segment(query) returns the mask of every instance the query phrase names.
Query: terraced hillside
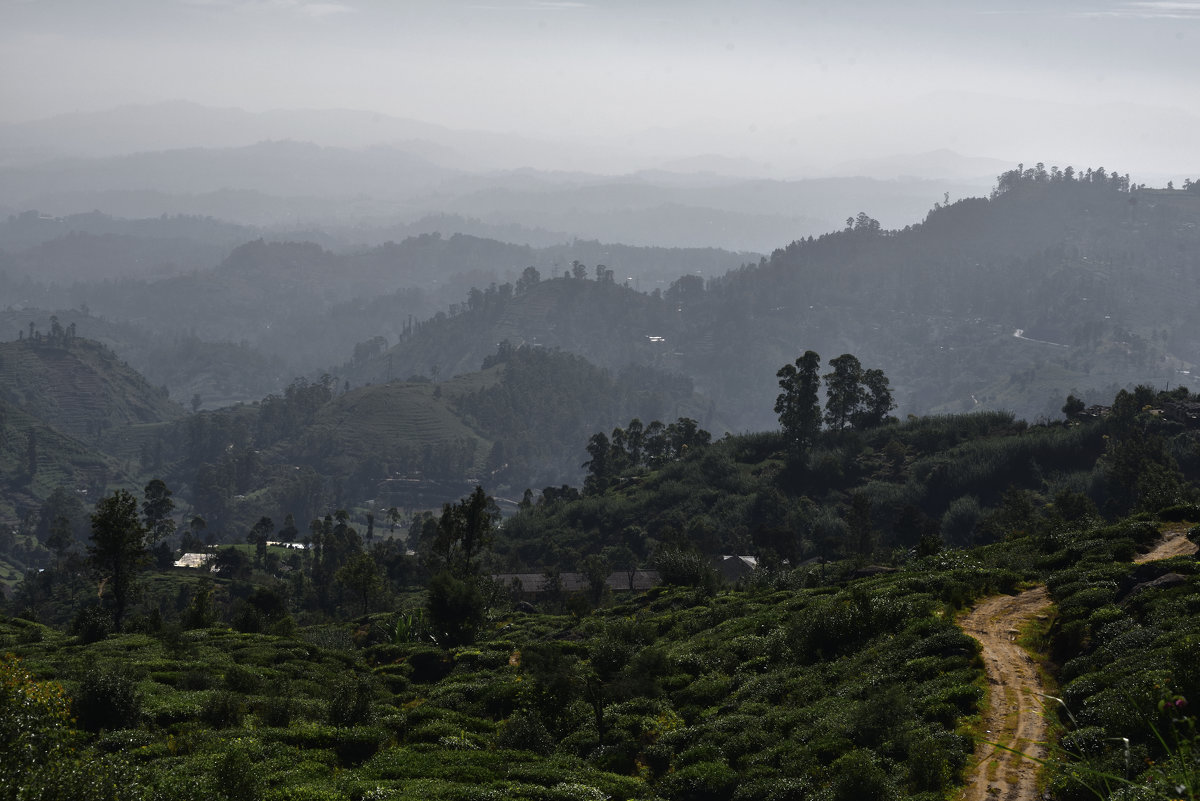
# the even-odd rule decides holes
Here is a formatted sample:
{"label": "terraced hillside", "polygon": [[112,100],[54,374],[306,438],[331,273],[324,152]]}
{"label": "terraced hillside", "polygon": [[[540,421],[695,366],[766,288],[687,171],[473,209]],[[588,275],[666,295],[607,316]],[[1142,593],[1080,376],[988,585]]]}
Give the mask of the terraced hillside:
{"label": "terraced hillside", "polygon": [[0,344],[0,398],[22,408],[45,424],[76,438],[94,441],[107,430],[132,425],[165,421],[182,416],[183,410],[169,399],[164,391],[152,385],[99,342],[63,335],[25,339]]}
{"label": "terraced hillside", "polygon": [[83,498],[98,497],[109,483],[124,483],[130,480],[120,462],[99,449],[79,439],[66,435],[42,422],[24,410],[0,399],[0,483],[4,488],[0,493],[0,526],[18,521],[25,510],[34,508],[57,487],[68,487]]}
{"label": "terraced hillside", "polygon": [[464,394],[488,388],[501,380],[502,368],[496,367],[484,372],[461,376],[442,383],[400,382],[365,387],[340,396],[319,411],[312,424],[286,447],[297,461],[320,463],[322,472],[355,474],[362,464],[372,462],[388,466],[386,472],[408,472],[406,465],[426,464],[439,453],[473,476],[483,469],[492,444],[491,440],[468,424],[451,407],[454,400]]}

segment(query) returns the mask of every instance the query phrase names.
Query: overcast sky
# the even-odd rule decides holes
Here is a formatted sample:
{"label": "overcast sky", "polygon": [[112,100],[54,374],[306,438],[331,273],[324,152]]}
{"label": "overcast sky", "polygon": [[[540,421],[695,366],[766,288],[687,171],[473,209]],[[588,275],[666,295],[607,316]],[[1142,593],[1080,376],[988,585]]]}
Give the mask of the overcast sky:
{"label": "overcast sky", "polygon": [[[705,151],[801,166],[827,159],[951,148],[966,155],[1101,163],[1107,156],[1134,169],[1165,170],[1186,158],[1192,143],[1178,141],[1200,114],[1200,1],[1118,2],[1103,0],[988,2],[957,0],[806,2],[802,0],[422,0],[315,2],[288,0],[0,0],[0,122],[16,122],[62,113],[178,99],[256,111],[286,108],[346,108],[368,110],[460,127],[552,136],[619,138],[680,138],[681,156]],[[1108,130],[1091,135],[1101,119]]]}

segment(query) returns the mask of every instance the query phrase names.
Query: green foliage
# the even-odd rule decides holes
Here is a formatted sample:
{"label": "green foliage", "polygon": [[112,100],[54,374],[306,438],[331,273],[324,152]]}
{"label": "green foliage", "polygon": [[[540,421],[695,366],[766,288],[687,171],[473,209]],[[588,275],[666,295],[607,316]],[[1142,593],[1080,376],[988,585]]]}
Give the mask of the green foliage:
{"label": "green foliage", "polygon": [[802,452],[817,436],[821,423],[819,400],[819,355],[810,350],[797,358],[794,365],[784,365],[776,374],[782,391],[776,400],[774,410],[779,417],[780,426],[792,450],[797,453]]}
{"label": "green foliage", "polygon": [[330,725],[338,727],[350,727],[363,725],[372,722],[375,716],[374,701],[374,688],[371,682],[363,677],[348,676],[342,679],[332,688],[328,703],[326,718]]}
{"label": "green foliage", "polygon": [[81,727],[92,732],[106,730],[130,728],[137,725],[141,717],[142,697],[137,680],[124,670],[106,665],[93,665],[87,669],[83,675],[72,704],[72,710]]}
{"label": "green foliage", "polygon": [[686,551],[670,546],[659,549],[654,556],[653,563],[663,582],[670,585],[705,588],[711,591],[717,583],[716,572],[707,559],[700,553],[693,551]]}
{"label": "green foliage", "polygon": [[112,616],[98,606],[88,605],[79,610],[72,624],[72,632],[77,635],[82,643],[87,644],[103,640],[111,633],[113,626]]}
{"label": "green foliage", "polygon": [[871,750],[856,749],[837,759],[830,767],[832,775],[831,788],[831,798],[835,801],[857,801],[861,799],[878,799],[882,801],[899,798],[899,793],[881,765],[878,757]]}
{"label": "green foliage", "polygon": [[138,505],[134,496],[124,490],[117,491],[98,502],[92,518],[92,544],[89,548],[89,557],[93,567],[110,584],[114,603],[113,621],[115,629],[119,630],[138,574],[147,560],[146,532],[138,514]]}
{"label": "green foliage", "polygon": [[444,571],[432,577],[429,587],[428,616],[433,635],[439,644],[445,647],[453,647],[474,642],[477,633],[484,620],[485,602],[476,580],[470,578],[462,579]]}
{"label": "green foliage", "polygon": [[260,783],[255,765],[243,746],[233,742],[218,759],[213,769],[213,782],[218,797],[232,801],[256,801],[260,796]]}
{"label": "green foliage", "polygon": [[215,729],[225,729],[240,726],[246,713],[246,707],[243,696],[239,693],[222,689],[210,691],[204,703],[200,713],[200,718],[209,726]]}

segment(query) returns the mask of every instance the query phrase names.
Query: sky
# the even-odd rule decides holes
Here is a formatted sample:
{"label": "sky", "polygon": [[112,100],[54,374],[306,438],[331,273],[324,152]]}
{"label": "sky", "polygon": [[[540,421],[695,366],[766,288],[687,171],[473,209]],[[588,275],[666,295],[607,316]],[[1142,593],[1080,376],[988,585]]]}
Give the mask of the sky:
{"label": "sky", "polygon": [[0,124],[174,99],[251,111],[336,108],[366,110],[462,128],[621,143],[650,152],[716,153],[803,169],[824,161],[950,148],[964,155],[1099,163],[1108,157],[1154,173],[1190,157],[1185,134],[1200,114],[1200,1],[1057,0],[1005,2],[950,0],[827,2],[819,0],[340,0],[0,0]]}

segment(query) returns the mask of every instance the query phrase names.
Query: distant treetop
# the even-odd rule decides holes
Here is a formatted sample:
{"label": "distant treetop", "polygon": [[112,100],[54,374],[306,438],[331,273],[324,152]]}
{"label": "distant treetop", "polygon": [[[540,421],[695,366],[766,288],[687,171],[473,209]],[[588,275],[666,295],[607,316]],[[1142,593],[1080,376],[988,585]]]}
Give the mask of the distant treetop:
{"label": "distant treetop", "polygon": [[994,198],[1023,185],[1050,183],[1074,183],[1108,187],[1118,191],[1128,192],[1131,187],[1128,173],[1122,175],[1116,171],[1107,172],[1104,167],[1090,168],[1078,173],[1072,165],[1062,169],[1054,165],[1047,170],[1044,164],[1040,162],[1033,167],[1027,168],[1021,163],[1015,169],[1004,172],[997,179],[997,185],[990,196]]}

